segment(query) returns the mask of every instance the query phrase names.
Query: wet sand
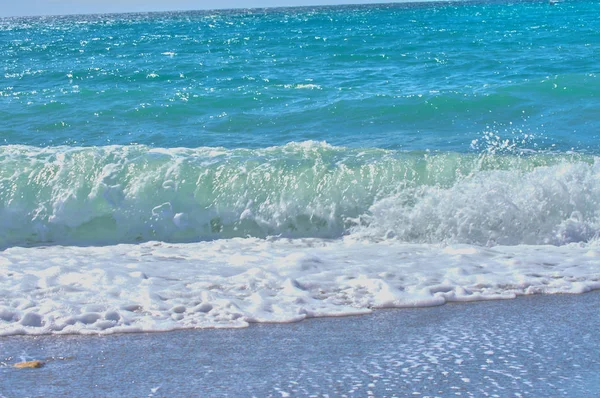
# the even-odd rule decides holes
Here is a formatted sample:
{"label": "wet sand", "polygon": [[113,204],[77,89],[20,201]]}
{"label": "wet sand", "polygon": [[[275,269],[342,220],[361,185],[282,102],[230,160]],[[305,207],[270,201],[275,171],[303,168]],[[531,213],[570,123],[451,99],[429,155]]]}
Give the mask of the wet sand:
{"label": "wet sand", "polygon": [[[122,397],[313,396],[400,397],[497,396],[593,396],[600,391],[600,311],[600,292],[579,295],[530,296],[509,300],[446,305],[439,307],[376,311],[371,315],[353,317],[313,319],[293,324],[262,324],[236,330],[193,330],[148,334],[127,334],[107,336],[17,336],[0,339],[0,397]],[[12,366],[17,361],[43,359],[46,365],[39,369],[17,369]]]}

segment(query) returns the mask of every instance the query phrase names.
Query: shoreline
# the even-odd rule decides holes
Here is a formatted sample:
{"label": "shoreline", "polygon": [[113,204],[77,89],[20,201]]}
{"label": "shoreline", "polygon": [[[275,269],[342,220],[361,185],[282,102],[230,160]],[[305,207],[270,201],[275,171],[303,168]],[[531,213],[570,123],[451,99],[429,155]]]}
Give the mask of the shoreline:
{"label": "shoreline", "polygon": [[[339,317],[313,318],[291,324],[256,324],[240,329],[191,329],[157,333],[129,333],[99,336],[78,335],[13,336],[0,338],[0,397],[53,396],[194,396],[210,394],[216,396],[366,396],[448,396],[458,394],[469,396],[528,396],[589,395],[600,388],[600,361],[595,354],[600,350],[600,342],[593,338],[593,331],[600,326],[600,290],[578,295],[544,295],[522,296],[515,299],[446,304],[435,307],[377,310],[368,315]],[[16,369],[11,366],[19,360],[45,360],[45,366],[39,369]]]}

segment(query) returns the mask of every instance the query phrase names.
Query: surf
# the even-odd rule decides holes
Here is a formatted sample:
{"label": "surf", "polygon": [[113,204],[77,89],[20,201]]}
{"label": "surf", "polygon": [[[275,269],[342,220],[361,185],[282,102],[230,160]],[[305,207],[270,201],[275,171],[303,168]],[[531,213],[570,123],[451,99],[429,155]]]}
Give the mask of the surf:
{"label": "surf", "polygon": [[391,238],[410,243],[535,244],[560,244],[589,241],[600,232],[598,208],[600,203],[600,164],[596,155],[573,153],[511,153],[500,149],[481,153],[409,152],[367,148],[336,147],[323,142],[307,141],[260,149],[231,149],[215,147],[187,148],[154,148],[141,145],[90,147],[37,147],[12,145],[0,147],[0,217],[3,227],[0,234],[1,246],[53,244],[84,245],[130,243],[158,240],[168,242],[190,242],[239,237],[334,238],[350,235],[367,239]]}

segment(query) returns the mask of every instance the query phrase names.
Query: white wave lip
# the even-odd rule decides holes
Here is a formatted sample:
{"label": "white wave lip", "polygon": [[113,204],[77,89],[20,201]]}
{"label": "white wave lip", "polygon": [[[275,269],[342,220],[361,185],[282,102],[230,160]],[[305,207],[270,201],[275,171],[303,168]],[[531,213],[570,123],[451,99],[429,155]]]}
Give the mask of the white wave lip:
{"label": "white wave lip", "polygon": [[467,178],[461,179],[448,188],[425,185],[405,190],[377,201],[361,219],[362,225],[351,229],[355,235],[373,237],[394,237],[404,241],[469,243],[490,246],[500,245],[539,244],[563,245],[574,242],[589,242],[600,236],[600,161],[590,165],[582,162],[540,167],[528,172],[499,170],[479,172]]}
{"label": "white wave lip", "polygon": [[366,314],[377,308],[392,308],[440,305],[447,302],[513,298],[518,295],[545,293],[580,293],[600,288],[600,248],[594,243],[557,246],[498,246],[491,248],[469,245],[404,244],[391,240],[377,243],[352,239],[329,240],[313,239],[236,239],[184,244],[149,243],[98,247],[65,247],[9,248],[0,253],[0,336],[22,334],[106,334],[126,332],[164,331],[188,328],[230,328],[245,327],[254,322],[293,322],[312,317]]}

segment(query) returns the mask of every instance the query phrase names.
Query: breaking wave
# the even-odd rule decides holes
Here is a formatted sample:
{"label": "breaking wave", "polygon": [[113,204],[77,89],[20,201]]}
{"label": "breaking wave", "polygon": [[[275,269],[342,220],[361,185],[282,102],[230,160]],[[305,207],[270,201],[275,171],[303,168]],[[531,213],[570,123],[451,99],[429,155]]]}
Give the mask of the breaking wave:
{"label": "breaking wave", "polygon": [[390,151],[374,148],[356,149],[332,146],[322,142],[308,141],[263,149],[187,148],[166,149],[143,146],[57,147],[43,148],[13,145],[0,147],[0,245],[72,244],[77,245],[128,243],[153,240],[185,242],[237,237],[265,237],[270,236],[335,238],[347,235],[361,239],[393,239],[413,243],[465,243],[486,245],[553,244],[590,241],[600,233],[600,162],[597,156],[572,153],[470,154]]}

